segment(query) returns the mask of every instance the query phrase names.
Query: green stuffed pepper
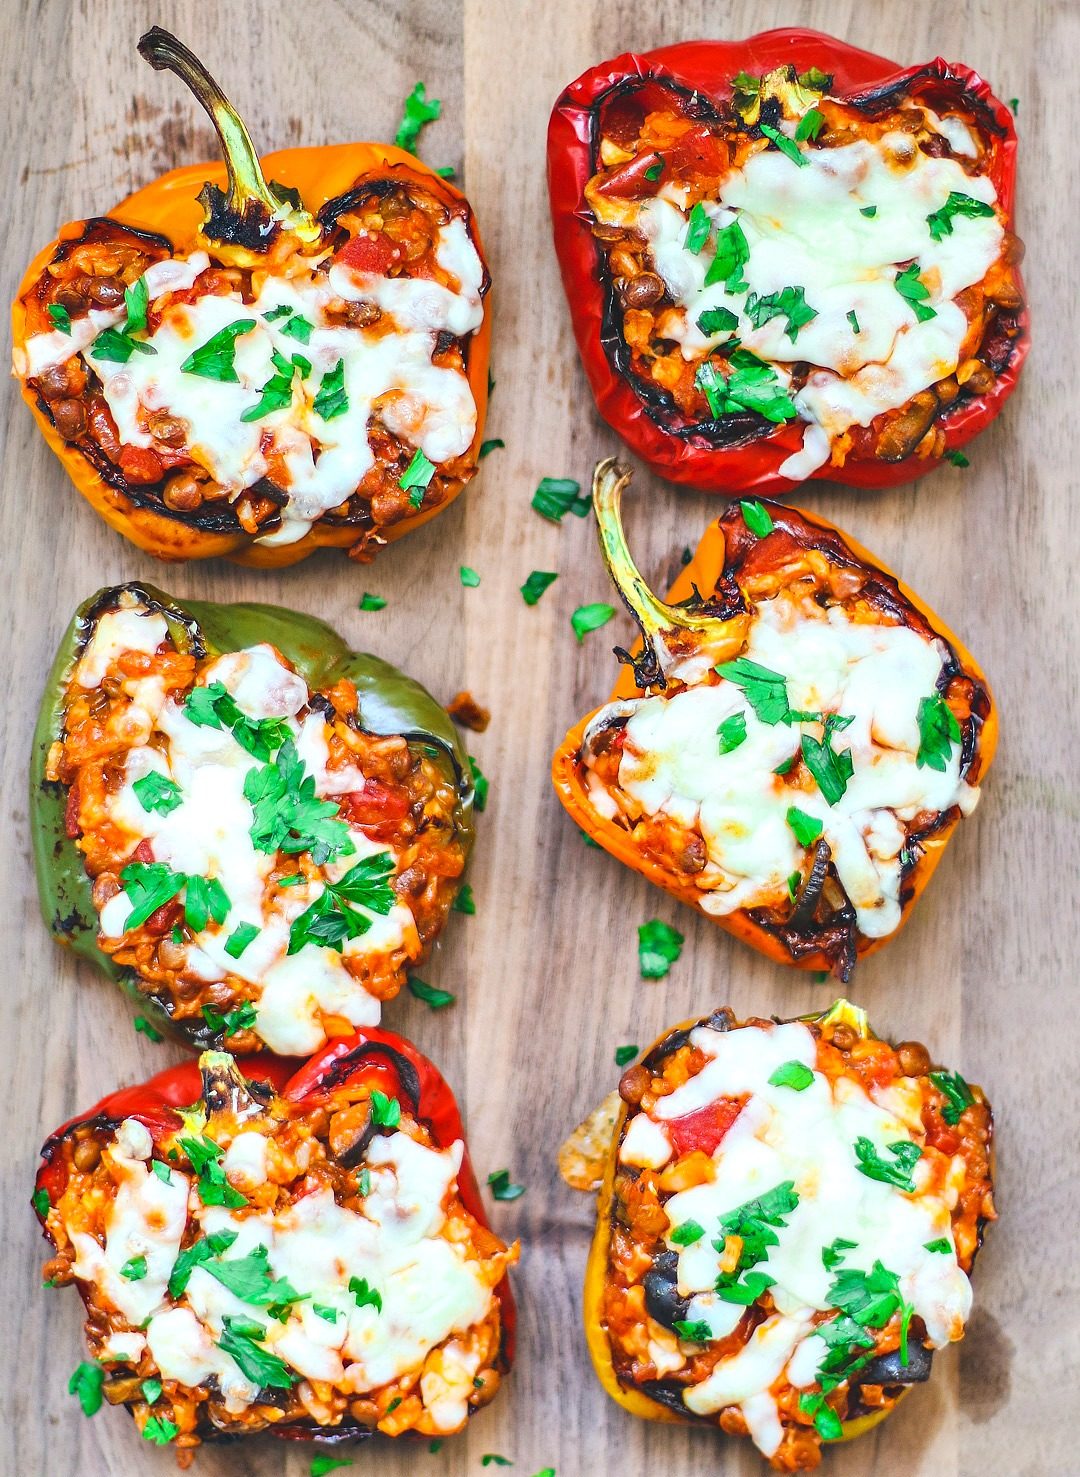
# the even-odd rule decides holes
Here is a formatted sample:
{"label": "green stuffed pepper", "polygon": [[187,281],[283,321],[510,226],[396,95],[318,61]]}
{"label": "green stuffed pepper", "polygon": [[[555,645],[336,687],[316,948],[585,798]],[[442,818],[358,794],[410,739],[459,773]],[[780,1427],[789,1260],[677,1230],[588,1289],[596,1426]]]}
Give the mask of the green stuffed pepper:
{"label": "green stuffed pepper", "polygon": [[446,922],[472,843],[473,788],[467,758],[448,715],[421,686],[376,656],[350,652],[326,623],[264,604],[180,603],[147,584],[106,588],[80,606],[52,666],[34,739],[31,778],[32,832],[42,911],[52,934],[103,969],[135,997],[148,1023],[197,1046],[306,1056],[332,1038],[372,1024]]}

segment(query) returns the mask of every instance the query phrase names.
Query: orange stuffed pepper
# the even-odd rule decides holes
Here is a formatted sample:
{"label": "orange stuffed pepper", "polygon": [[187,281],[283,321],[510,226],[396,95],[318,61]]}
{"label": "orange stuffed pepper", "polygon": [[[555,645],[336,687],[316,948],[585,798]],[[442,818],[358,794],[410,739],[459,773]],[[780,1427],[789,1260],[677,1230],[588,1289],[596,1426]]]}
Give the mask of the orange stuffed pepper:
{"label": "orange stuffed pepper", "polygon": [[643,633],[637,654],[616,653],[629,666],[609,702],[574,726],[555,755],[552,773],[558,796],[580,827],[612,854],[775,960],[848,977],[857,958],[880,946],[900,928],[935,868],[959,819],[972,812],[995,747],[998,719],[980,667],[933,613],[863,549],[824,521],[773,503],[734,502],[708,530],[665,604],[652,593],[633,564],[623,536],[618,504],[630,472],[607,460],[597,466],[593,497],[602,551],[615,584]]}
{"label": "orange stuffed pepper", "polygon": [[287,150],[259,161],[243,123],[195,56],[157,27],[139,42],[144,58],[179,75],[214,120],[226,162],[175,169],[101,217],[70,223],[31,263],[13,306],[14,372],[42,431],[79,490],[103,518],[139,547],[165,560],[221,557],[261,567],[295,563],[320,546],[340,546],[360,561],[445,508],[476,471],[487,396],[490,282],[472,212],[460,192],[403,148],[365,143]]}

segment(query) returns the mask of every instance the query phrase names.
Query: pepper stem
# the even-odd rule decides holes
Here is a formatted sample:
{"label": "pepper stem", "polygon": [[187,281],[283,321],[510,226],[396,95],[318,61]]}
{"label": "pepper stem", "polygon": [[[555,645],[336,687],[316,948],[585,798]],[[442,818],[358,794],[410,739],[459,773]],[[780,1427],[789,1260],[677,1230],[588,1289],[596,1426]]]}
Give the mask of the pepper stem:
{"label": "pepper stem", "polygon": [[138,52],[156,70],[170,70],[183,81],[212,120],[221,144],[230,182],[227,194],[207,183],[199,197],[207,212],[202,233],[216,241],[255,250],[265,249],[268,236],[279,226],[295,232],[305,241],[315,241],[321,233],[312,216],[298,204],[269,187],[246,126],[213,77],[194,54],[168,31],[155,26],[139,39]]}
{"label": "pepper stem", "polygon": [[240,1119],[264,1112],[267,1094],[261,1091],[261,1084],[254,1083],[243,1076],[234,1058],[227,1052],[208,1050],[199,1055],[199,1066],[202,1077],[202,1100],[207,1117],[216,1112],[229,1109]]}
{"label": "pepper stem", "polygon": [[707,654],[715,661],[736,655],[743,642],[746,622],[744,616],[725,620],[664,603],[648,586],[630,554],[621,519],[621,497],[632,476],[631,470],[610,457],[599,462],[594,470],[592,497],[601,551],[610,576],[622,600],[643,635],[643,650],[637,658],[617,648],[619,659],[631,665],[639,688],[666,688],[669,670],[690,655]]}

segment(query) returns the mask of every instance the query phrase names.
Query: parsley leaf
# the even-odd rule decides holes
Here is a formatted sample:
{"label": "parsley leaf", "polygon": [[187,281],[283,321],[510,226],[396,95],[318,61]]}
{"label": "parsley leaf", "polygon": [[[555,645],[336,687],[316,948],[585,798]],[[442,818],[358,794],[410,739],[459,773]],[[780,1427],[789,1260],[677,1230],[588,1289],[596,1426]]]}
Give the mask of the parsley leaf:
{"label": "parsley leaf", "polygon": [[236,1241],[238,1232],[230,1230],[223,1230],[200,1239],[178,1253],[168,1283],[169,1294],[174,1300],[179,1298],[186,1289],[192,1270],[206,1263],[210,1258],[220,1255]]}
{"label": "parsley leaf", "polygon": [[173,1441],[179,1433],[179,1427],[169,1418],[155,1415],[150,1417],[141,1430],[143,1439],[158,1445],[166,1445]]}
{"label": "parsley leaf", "polygon": [[[248,922],[240,922],[230,934],[224,945],[226,954],[233,959],[239,959],[258,935],[260,931],[258,927]],[[250,1007],[253,1024],[254,1016],[254,1006]],[[231,1012],[233,1016],[240,1012]]]}
{"label": "parsley leaf", "polygon": [[481,578],[476,569],[466,566],[459,567],[459,575],[462,586],[469,588],[474,588],[480,586]]}
{"label": "parsley leaf", "polygon": [[[878,1259],[869,1273],[853,1268],[843,1268],[839,1270],[827,1294],[829,1303],[842,1311],[861,1328],[880,1328],[885,1326],[902,1305],[898,1274],[889,1271]],[[838,1334],[854,1342],[854,1336],[843,1328],[821,1336],[838,1340]],[[821,1324],[813,1331],[817,1333],[829,1325]]]}
{"label": "parsley leaf", "polygon": [[417,447],[405,471],[399,480],[399,488],[410,493],[409,503],[414,508],[418,508],[422,505],[425,489],[429,486],[435,471],[435,465],[429,460],[421,449]]}
{"label": "parsley leaf", "polygon": [[747,736],[746,715],[742,712],[736,712],[724,719],[717,729],[717,733],[719,740],[719,751],[721,755],[734,751],[745,741]]}
{"label": "parsley leaf", "polygon": [[961,192],[950,191],[944,206],[926,217],[930,235],[933,241],[940,242],[944,237],[952,234],[954,229],[953,222],[957,216],[969,218],[993,217],[995,213],[993,207]]}
{"label": "parsley leaf", "polygon": [[373,1089],[370,1099],[371,1123],[376,1126],[395,1128],[401,1123],[401,1106],[399,1100],[395,1097],[390,1097],[378,1089]]}
{"label": "parsley leaf", "polygon": [[764,538],[774,530],[774,524],[770,514],[761,502],[752,500],[745,500],[740,502],[740,507],[745,525],[757,538]]}
{"label": "parsley leaf", "polygon": [[857,315],[854,309],[848,311],[846,318],[853,331],[857,335],[861,333],[861,329]]}
{"label": "parsley leaf", "polygon": [[943,1237],[924,1243],[924,1249],[932,1253],[951,1254],[953,1249],[951,1241],[947,1237]]}
{"label": "parsley leaf", "polygon": [[525,1186],[511,1182],[509,1169],[502,1169],[488,1174],[487,1183],[491,1190],[493,1197],[499,1201],[512,1201],[521,1197],[525,1192]]}
{"label": "parsley leaf", "polygon": [[470,883],[464,883],[460,888],[451,905],[452,909],[468,916],[474,916],[477,910]]}
{"label": "parsley leaf", "polygon": [[795,137],[796,141],[816,140],[824,125],[825,121],[824,113],[815,108],[811,108],[801,119],[796,129]]}
{"label": "parsley leaf", "polygon": [[734,312],[724,307],[721,306],[704,310],[697,319],[697,327],[704,336],[711,336],[722,332],[733,331],[738,327],[738,317]]}
{"label": "parsley leaf", "polygon": [[292,406],[294,379],[297,374],[304,378],[311,372],[312,364],[301,355],[295,355],[289,360],[275,350],[271,355],[275,372],[261,388],[258,402],[243,412],[240,417],[241,421],[247,423],[259,420],[271,413]]}
{"label": "parsley leaf", "polygon": [[771,1085],[786,1087],[798,1092],[802,1092],[811,1085],[814,1079],[814,1072],[801,1061],[791,1060],[780,1065],[770,1076],[768,1080]]}
{"label": "parsley leaf", "polygon": [[474,788],[474,807],[477,813],[481,813],[485,810],[489,796],[490,782],[483,773],[474,757],[471,754],[467,756]]}
{"label": "parsley leaf", "polygon": [[534,570],[528,576],[525,582],[520,588],[520,592],[526,604],[530,606],[535,606],[546,591],[556,580],[558,576],[556,572],[549,572]]}
{"label": "parsley leaf", "polygon": [[219,1258],[208,1260],[204,1263],[204,1270],[240,1300],[258,1306],[295,1303],[302,1300],[302,1295],[295,1290],[287,1278],[274,1278],[270,1272],[268,1260],[269,1252],[267,1247],[260,1243],[244,1256],[226,1260]]}
{"label": "parsley leaf", "polygon": [[149,1378],[141,1382],[141,1392],[147,1404],[152,1405],[159,1399],[162,1393],[162,1384],[160,1380],[155,1378]]}
{"label": "parsley leaf", "polygon": [[355,904],[386,917],[395,905],[396,895],[388,881],[394,870],[394,860],[389,852],[382,852],[362,859],[337,882],[326,881],[320,896],[291,923],[287,954],[295,954],[308,943],[342,952],[343,942],[366,934],[372,926],[369,917],[346,904]]}
{"label": "parsley leaf", "polygon": [[715,253],[704,279],[704,286],[709,286],[721,281],[728,293],[735,294],[747,291],[747,286],[742,269],[749,260],[749,246],[739,220],[735,219],[727,225],[719,228],[716,233]]}
{"label": "parsley leaf", "polygon": [[636,1044],[626,1044],[615,1049],[614,1056],[614,1060],[616,1065],[621,1068],[629,1064],[637,1056],[639,1048]]}
{"label": "parsley leaf", "polygon": [[387,603],[386,599],[365,591],[360,601],[358,607],[361,612],[371,612],[380,610],[386,607]]}
{"label": "parsley leaf", "polygon": [[51,1208],[51,1204],[47,1190],[43,1187],[39,1187],[34,1192],[31,1198],[32,1207],[39,1216],[43,1218],[47,1216]]}
{"label": "parsley leaf", "polygon": [[653,980],[664,978],[680,956],[685,938],[678,930],[658,919],[653,919],[638,927],[638,943],[639,965],[642,978]]}
{"label": "parsley leaf", "polygon": [[198,1193],[204,1205],[238,1208],[248,1203],[246,1198],[228,1183],[222,1163],[223,1149],[214,1141],[205,1135],[200,1138],[187,1137],[179,1139],[179,1146],[187,1155],[198,1178]]}
{"label": "parsley leaf", "polygon": [[729,1236],[738,1238],[740,1251],[733,1271],[721,1273],[716,1284],[716,1291],[721,1300],[745,1306],[754,1303],[774,1281],[765,1274],[749,1270],[767,1259],[769,1247],[779,1244],[776,1229],[786,1228],[786,1217],[797,1207],[799,1200],[792,1181],[784,1181],[762,1195],[736,1208],[721,1218],[719,1225],[720,1235],[713,1243],[714,1249],[723,1254]]}
{"label": "parsley leaf", "polygon": [[805,302],[805,288],[799,286],[786,286],[779,292],[760,296],[752,291],[746,300],[745,311],[756,330],[775,318],[780,317],[786,318],[785,334],[794,343],[801,328],[818,316],[817,311]]}
{"label": "parsley leaf", "polygon": [[136,1032],[144,1035],[152,1042],[159,1043],[164,1039],[162,1033],[154,1027],[150,1021],[143,1015],[137,1015],[134,1019],[134,1025]]}
{"label": "parsley leaf", "polygon": [[261,1389],[266,1388],[290,1389],[297,1381],[297,1377],[290,1372],[283,1360],[258,1345],[267,1335],[264,1327],[250,1320],[227,1316],[224,1320],[224,1330],[219,1341],[219,1347],[236,1361],[244,1375]]}
{"label": "parsley leaf", "polygon": [[54,303],[47,306],[47,314],[56,329],[70,337],[71,331],[71,320],[69,310],[62,305]]}
{"label": "parsley leaf", "polygon": [[129,335],[136,332],[145,332],[147,328],[147,313],[149,298],[145,276],[140,276],[136,282],[125,289],[124,299],[126,314],[124,332]]}
{"label": "parsley leaf", "polygon": [[871,219],[876,217],[878,208],[876,205],[871,205],[860,208],[860,214],[865,217]]}
{"label": "parsley leaf", "polygon": [[936,1088],[944,1094],[948,1100],[942,1110],[942,1117],[947,1124],[954,1126],[958,1123],[964,1110],[974,1104],[975,1100],[970,1088],[964,1078],[958,1073],[949,1073],[942,1070],[929,1073],[930,1080]]}
{"label": "parsley leaf", "polygon": [[441,100],[434,98],[427,100],[425,83],[419,81],[405,99],[403,110],[403,114],[395,135],[395,145],[413,154],[421,131],[424,125],[439,118],[441,111]]}
{"label": "parsley leaf", "polygon": [[920,741],[916,759],[917,767],[927,767],[940,772],[945,772],[950,757],[952,743],[961,744],[962,735],[958,721],[941,694],[936,692],[920,700],[917,714]]}
{"label": "parsley leaf", "polygon": [[699,200],[693,206],[689,214],[687,228],[683,243],[684,249],[695,255],[699,254],[709,238],[712,227],[712,223],[703,203]]}
{"label": "parsley leaf", "polygon": [[68,1382],[68,1393],[77,1396],[85,1416],[92,1416],[100,1409],[103,1399],[102,1394],[105,1372],[99,1363],[84,1360],[76,1368]]}
{"label": "parsley leaf", "polygon": [[485,459],[493,450],[505,448],[505,442],[497,438],[492,438],[481,443],[478,454],[478,461]]}
{"label": "parsley leaf", "polygon": [[791,711],[789,703],[785,677],[745,657],[739,657],[733,661],[719,664],[714,669],[720,676],[740,687],[759,720],[770,726],[789,722]]}
{"label": "parsley leaf", "polygon": [[712,418],[744,411],[758,414],[775,424],[798,417],[798,412],[787,391],[772,368],[750,351],[741,348],[733,351],[728,358],[730,372],[726,378],[718,374],[714,360],[709,359],[702,363],[695,374],[695,385],[705,395]]}
{"label": "parsley leaf", "polygon": [[457,998],[453,993],[433,986],[414,976],[409,976],[407,981],[408,987],[413,996],[427,1004],[432,1009],[442,1009],[454,1003]]}
{"label": "parsley leaf", "polygon": [[298,313],[294,313],[282,326],[281,332],[285,335],[294,339],[305,346],[309,343],[315,325]]}
{"label": "parsley leaf", "polygon": [[965,468],[970,466],[970,460],[963,452],[957,449],[946,453],[946,459],[952,464],[961,468]]}
{"label": "parsley leaf", "polygon": [[767,124],[763,123],[759,125],[761,133],[777,147],[783,154],[800,167],[806,167],[809,161],[805,158],[794,141],[778,129]]}
{"label": "parsley leaf", "polygon": [[790,806],[786,813],[786,820],[800,846],[808,847],[813,844],[822,833],[823,825],[819,819],[806,813],[794,806]]}
{"label": "parsley leaf", "polygon": [[586,517],[590,511],[591,501],[587,495],[582,495],[580,483],[572,479],[545,477],[539,483],[531,501],[532,508],[548,520],[559,524],[568,512],[580,518]]}
{"label": "parsley leaf", "polygon": [[185,903],[185,922],[194,934],[205,930],[210,919],[221,925],[225,922],[231,907],[231,902],[218,878],[209,879],[195,875],[189,875],[186,880]]}
{"label": "parsley leaf", "polygon": [[340,1468],[353,1465],[352,1459],[346,1458],[338,1458],[324,1455],[314,1457],[311,1462],[309,1472],[311,1477],[325,1477],[325,1474]]}
{"label": "parsley leaf", "polygon": [[670,1232],[668,1240],[675,1245],[686,1246],[694,1244],[703,1238],[705,1234],[704,1227],[694,1220],[690,1219],[682,1223]]}
{"label": "parsley leaf", "polygon": [[892,1162],[885,1160],[870,1139],[860,1135],[856,1140],[854,1146],[858,1170],[870,1179],[895,1186],[909,1193],[914,1193],[915,1187],[911,1172],[922,1155],[921,1147],[909,1140],[902,1140],[884,1147],[894,1157]]}
{"label": "parsley leaf", "polygon": [[614,606],[601,602],[595,602],[575,608],[571,616],[571,625],[579,645],[583,642],[586,634],[601,627],[611,620],[615,614]]}
{"label": "parsley leaf", "polygon": [[195,350],[180,364],[181,372],[222,382],[239,383],[239,378],[235,369],[236,339],[257,326],[255,319],[240,319],[226,326]]}
{"label": "parsley leaf", "polygon": [[255,759],[264,762],[293,734],[286,719],[275,718],[253,719],[243,713],[235,699],[222,682],[214,682],[205,686],[196,686],[189,691],[184,702],[184,712],[189,721],[197,725],[230,731],[238,744]]}
{"label": "parsley leaf", "polygon": [[179,785],[154,769],[132,784],[132,790],[144,811],[154,812],[164,816],[169,814],[181,805],[182,797]]}
{"label": "parsley leaf", "polygon": [[346,822],[339,818],[339,807],[335,802],[317,798],[314,776],[307,773],[291,735],[281,746],[274,761],[260,769],[250,769],[244,779],[243,794],[253,807],[253,819],[249,834],[256,849],[271,855],[279,851],[292,855],[308,852],[317,866],[355,851]]}
{"label": "parsley leaf", "polygon": [[848,1250],[854,1249],[857,1243],[838,1237],[828,1246],[823,1248],[821,1255],[823,1266],[828,1270],[833,1270],[842,1261],[844,1253]]}
{"label": "parsley leaf", "polygon": [[929,289],[920,279],[920,266],[916,260],[894,279],[895,288],[907,302],[919,322],[927,321],[937,316],[936,310],[929,306],[927,300],[930,295]]}
{"label": "parsley leaf", "polygon": [[125,932],[130,932],[141,926],[158,909],[178,896],[188,879],[185,874],[174,871],[163,863],[130,862],[120,871],[120,878],[125,893],[134,905],[125,925]]}
{"label": "parsley leaf", "polygon": [[854,772],[854,762],[849,748],[838,752],[831,747],[831,734],[846,727],[853,721],[853,717],[830,714],[824,720],[824,733],[820,741],[807,734],[802,735],[801,744],[803,760],[817,782],[823,796],[830,805],[834,805],[841,799]]}
{"label": "parsley leaf", "polygon": [[708,1322],[704,1320],[675,1320],[672,1326],[678,1337],[686,1341],[696,1343],[706,1343],[712,1338],[711,1328]]}
{"label": "parsley leaf", "polygon": [[349,402],[344,383],[344,359],[339,359],[336,365],[323,376],[312,405],[314,413],[326,422],[334,419],[349,411]]}

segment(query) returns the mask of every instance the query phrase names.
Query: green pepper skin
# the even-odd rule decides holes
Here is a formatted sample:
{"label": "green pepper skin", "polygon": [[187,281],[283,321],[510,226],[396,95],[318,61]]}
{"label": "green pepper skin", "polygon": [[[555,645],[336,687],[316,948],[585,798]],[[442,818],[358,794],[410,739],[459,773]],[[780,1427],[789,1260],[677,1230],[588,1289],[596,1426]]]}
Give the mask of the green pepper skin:
{"label": "green pepper skin", "polygon": [[181,1043],[200,1050],[221,1041],[207,1026],[179,1026],[156,999],[139,990],[133,970],[118,965],[97,946],[97,915],[82,855],[65,829],[66,786],[45,779],[47,759],[52,744],[61,738],[66,694],[76,665],[95,630],[97,617],[127,591],[164,616],[178,649],[211,658],[265,641],[275,645],[315,692],[345,677],[357,687],[361,721],[366,732],[405,736],[412,750],[425,750],[456,786],[455,829],[467,857],[472,845],[474,788],[467,757],[459,735],[447,713],[421,685],[376,655],[351,652],[333,629],[321,620],[279,607],[254,603],[180,602],[150,584],[133,583],[102,589],[79,607],[61,643],[46,683],[33,740],[30,771],[30,814],[35,867],[43,919],[55,938],[98,967],[126,991],[152,1025]]}

